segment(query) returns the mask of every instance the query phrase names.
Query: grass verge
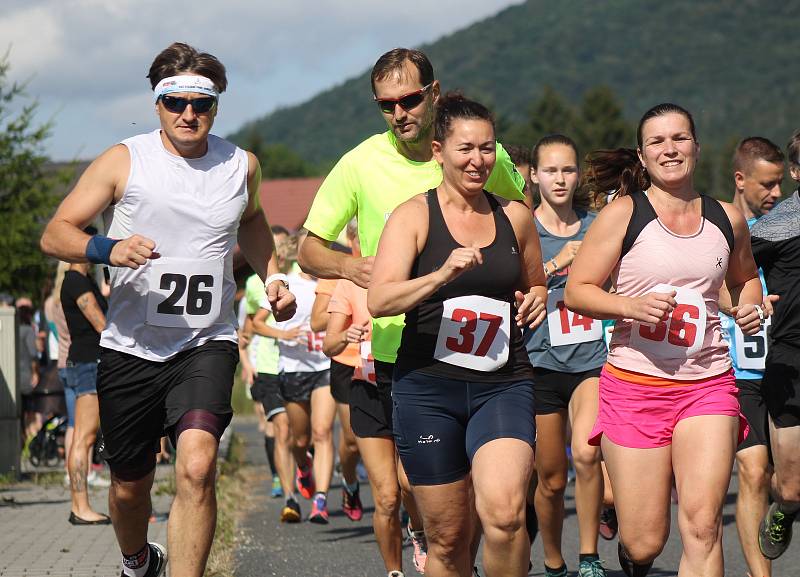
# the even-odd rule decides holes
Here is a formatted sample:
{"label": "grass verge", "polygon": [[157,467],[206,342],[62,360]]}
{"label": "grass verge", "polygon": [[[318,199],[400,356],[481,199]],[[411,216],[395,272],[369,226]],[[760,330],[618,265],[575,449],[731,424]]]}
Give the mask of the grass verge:
{"label": "grass verge", "polygon": [[233,433],[229,444],[227,458],[220,463],[217,485],[217,507],[218,511],[215,538],[210,553],[204,577],[234,577],[235,571],[236,517],[246,498],[244,473],[243,469],[245,462],[245,441],[240,435]]}

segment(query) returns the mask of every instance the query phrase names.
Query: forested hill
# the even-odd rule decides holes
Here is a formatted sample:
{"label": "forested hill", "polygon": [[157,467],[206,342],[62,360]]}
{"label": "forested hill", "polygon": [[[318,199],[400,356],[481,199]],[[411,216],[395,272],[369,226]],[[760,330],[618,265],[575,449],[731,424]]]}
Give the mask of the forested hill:
{"label": "forested hill", "polygon": [[[795,128],[800,128],[800,77],[797,73],[797,62],[800,57],[800,2],[741,0],[674,0],[668,3],[643,0],[530,0],[421,48],[429,55],[444,89],[458,89],[491,105],[507,126],[525,120],[532,102],[541,96],[544,86],[550,86],[569,103],[577,104],[588,89],[602,84],[613,90],[627,120],[636,121],[650,105],[671,100],[689,108],[696,117],[700,141],[715,145],[747,135],[764,135],[783,146]],[[282,109],[245,126],[231,138],[243,142],[255,132],[265,143],[284,144],[306,160],[317,164],[329,162],[374,132],[384,130],[386,126],[371,99],[368,70],[359,77],[350,79],[298,106]]]}

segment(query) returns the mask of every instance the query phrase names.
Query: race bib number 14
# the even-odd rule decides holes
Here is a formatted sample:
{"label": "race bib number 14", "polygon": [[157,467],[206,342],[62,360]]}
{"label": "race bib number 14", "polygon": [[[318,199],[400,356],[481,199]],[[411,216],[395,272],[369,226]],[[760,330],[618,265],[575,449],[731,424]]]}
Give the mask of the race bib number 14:
{"label": "race bib number 14", "polygon": [[220,313],[222,296],[223,272],[223,260],[177,259],[162,258],[150,262],[148,274],[149,282],[149,291],[147,299],[147,324],[161,327],[206,328],[216,323]]}
{"label": "race bib number 14", "polygon": [[548,293],[547,308],[547,320],[551,346],[557,346],[601,340],[603,337],[602,322],[589,317],[580,315],[569,310],[564,303],[564,289],[553,289]]}
{"label": "race bib number 14", "polygon": [[510,330],[510,303],[480,296],[471,295],[449,299],[443,302],[443,313],[434,354],[435,359],[451,364],[476,370],[489,372],[497,370],[506,364],[509,354]]}

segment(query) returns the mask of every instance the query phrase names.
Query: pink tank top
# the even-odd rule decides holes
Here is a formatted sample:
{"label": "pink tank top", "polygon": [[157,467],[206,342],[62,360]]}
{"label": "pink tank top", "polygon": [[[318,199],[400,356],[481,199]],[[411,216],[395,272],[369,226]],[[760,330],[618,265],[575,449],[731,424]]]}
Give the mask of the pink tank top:
{"label": "pink tank top", "polygon": [[617,320],[610,345],[609,363],[621,369],[677,381],[702,379],[725,373],[731,366],[727,343],[723,339],[718,306],[719,290],[725,278],[729,257],[733,248],[733,229],[721,203],[710,197],[702,196],[702,216],[699,230],[692,235],[680,236],[667,229],[660,221],[645,194],[639,192],[631,195],[634,207],[623,244],[621,258],[613,273],[617,294],[634,297],[653,292],[677,291],[677,306],[667,320],[653,326],[628,319]]}

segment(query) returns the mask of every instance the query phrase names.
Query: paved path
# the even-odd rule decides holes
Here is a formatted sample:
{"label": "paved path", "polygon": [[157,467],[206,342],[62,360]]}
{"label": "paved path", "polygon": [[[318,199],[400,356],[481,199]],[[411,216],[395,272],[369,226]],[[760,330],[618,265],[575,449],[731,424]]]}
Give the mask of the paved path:
{"label": "paved path", "polygon": [[[112,526],[72,526],[67,521],[70,511],[70,491],[60,483],[45,486],[29,482],[0,488],[0,576],[7,577],[29,576],[34,577],[83,577],[92,576],[115,577],[120,574],[120,555]],[[159,521],[150,525],[149,539],[166,544],[166,514],[172,497],[153,495],[153,504],[155,511],[162,514]],[[91,489],[90,501],[99,512],[107,512],[107,489]],[[158,478],[169,476],[170,466],[159,466]]]}
{"label": "paved path", "polygon": [[[278,519],[283,500],[270,498],[263,443],[253,422],[235,422],[235,428],[247,438],[248,460],[259,468],[252,471],[252,495],[240,522],[240,543],[237,553],[238,577],[382,577],[386,575],[375,544],[371,524],[372,502],[369,487],[362,483],[362,493],[366,514],[361,522],[353,523],[341,513],[340,489],[337,479],[330,494],[331,524],[317,525],[306,522],[294,525],[281,525]],[[737,482],[735,474],[724,510],[724,546],[726,558],[726,576],[745,577],[747,571],[737,538],[734,519],[735,494]],[[676,507],[673,507],[672,532],[666,548],[649,574],[653,577],[676,576],[681,550],[680,540],[677,530]],[[565,520],[563,546],[571,576],[576,575],[578,547],[573,485],[568,488],[566,506],[568,516]],[[785,555],[774,564],[773,573],[776,577],[795,577],[800,575],[800,543],[796,542]],[[600,553],[610,577],[624,577],[617,560],[616,541],[608,542],[600,540]],[[532,549],[534,565],[531,575],[543,576],[541,542],[537,539]],[[404,549],[404,567],[407,577],[417,576],[411,562],[411,550],[408,545]],[[311,507],[308,500],[301,503],[305,517]]]}

